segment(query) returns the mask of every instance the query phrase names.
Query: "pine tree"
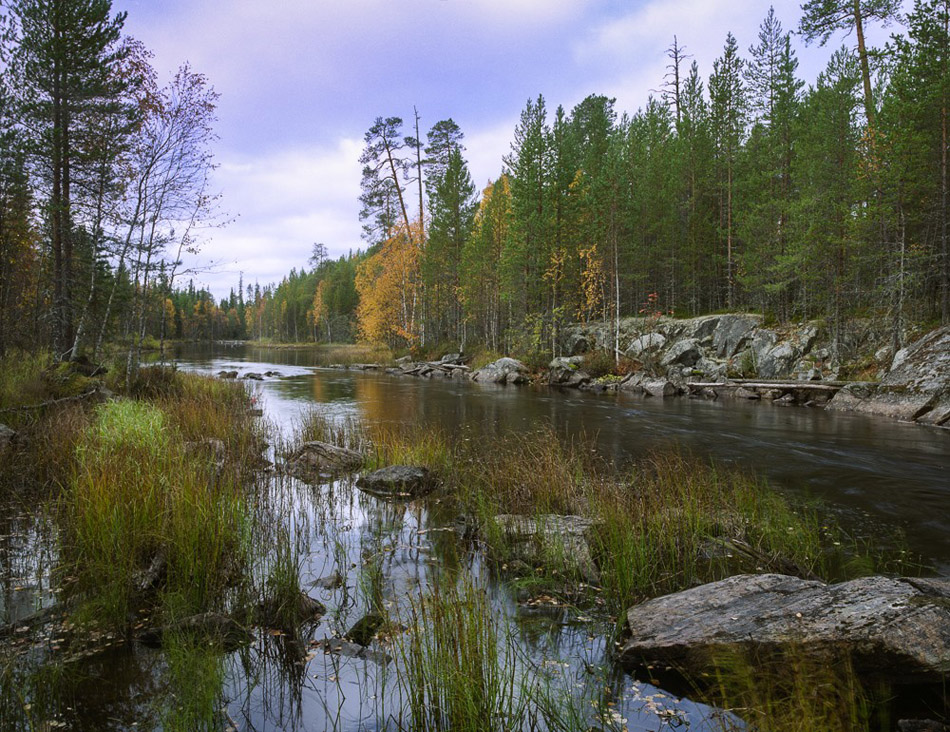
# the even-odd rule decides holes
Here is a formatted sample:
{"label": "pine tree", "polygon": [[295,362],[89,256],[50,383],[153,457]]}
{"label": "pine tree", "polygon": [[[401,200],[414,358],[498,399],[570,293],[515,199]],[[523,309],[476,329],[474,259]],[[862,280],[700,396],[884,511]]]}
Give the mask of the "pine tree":
{"label": "pine tree", "polygon": [[127,80],[114,71],[124,54],[119,42],[125,18],[124,12],[111,17],[110,0],[11,0],[9,6],[13,22],[15,48],[11,62],[22,114],[32,135],[30,151],[38,172],[49,179],[49,195],[45,203],[53,262],[53,343],[58,356],[69,358],[73,344],[73,284],[74,272],[73,233],[75,210],[73,183],[77,170],[83,166],[90,151],[83,148],[83,131],[91,118],[118,104]]}

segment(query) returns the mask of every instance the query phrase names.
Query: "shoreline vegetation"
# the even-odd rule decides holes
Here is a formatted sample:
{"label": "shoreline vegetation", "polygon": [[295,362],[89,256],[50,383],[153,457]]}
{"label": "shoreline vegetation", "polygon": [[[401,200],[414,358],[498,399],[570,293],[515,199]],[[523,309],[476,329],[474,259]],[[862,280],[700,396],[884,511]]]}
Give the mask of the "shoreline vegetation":
{"label": "shoreline vegetation", "polygon": [[[570,442],[546,429],[513,440],[483,439],[431,429],[335,423],[313,410],[290,438],[269,435],[251,410],[248,394],[240,384],[158,366],[139,368],[125,393],[123,377],[83,374],[76,367],[18,354],[3,360],[0,414],[17,432],[3,458],[4,494],[10,501],[43,507],[52,528],[51,604],[38,618],[17,618],[0,636],[0,721],[5,729],[32,729],[47,719],[62,719],[71,696],[70,669],[118,644],[158,644],[165,662],[156,714],[165,729],[219,729],[225,651],[247,644],[252,627],[275,628],[295,639],[305,618],[326,609],[302,603],[299,550],[268,498],[264,441],[276,438],[276,453],[316,440],[358,451],[365,457],[363,473],[390,465],[421,465],[430,471],[435,492],[425,500],[430,528],[447,524],[460,539],[448,554],[483,556],[496,583],[523,607],[559,607],[600,620],[608,646],[621,638],[625,609],[641,601],[742,572],[777,572],[832,581],[879,572],[906,573],[910,558],[859,544],[828,521],[819,504],[795,503],[753,476],[673,452],[625,466],[607,464],[582,437]],[[524,663],[511,622],[486,601],[485,579],[473,573],[467,559],[438,568],[434,582],[409,597],[408,615],[395,613],[382,598],[382,569],[363,568],[367,609],[380,614],[379,635],[395,658],[402,719],[412,729],[520,729],[540,722],[553,729],[586,730],[592,722],[585,700],[566,695],[534,665]],[[866,682],[849,668],[817,665],[791,645],[767,661],[738,651],[714,662],[710,677],[677,679],[682,689],[763,729],[889,730],[893,690]],[[82,394],[89,397],[32,411],[19,407]],[[597,717],[606,729],[622,729],[605,704]],[[660,668],[643,668],[647,680],[671,678]],[[574,534],[549,517],[564,517],[582,527]],[[603,673],[618,673],[608,653]],[[363,645],[378,637],[371,629]]]}

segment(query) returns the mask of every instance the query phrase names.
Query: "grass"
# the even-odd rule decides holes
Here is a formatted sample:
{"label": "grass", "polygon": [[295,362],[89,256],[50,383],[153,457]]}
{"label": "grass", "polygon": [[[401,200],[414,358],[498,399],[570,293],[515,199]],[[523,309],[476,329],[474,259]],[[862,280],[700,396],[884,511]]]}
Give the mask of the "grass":
{"label": "grass", "polygon": [[[244,415],[243,389],[193,375],[177,374],[173,381],[178,394],[162,393],[154,402],[122,400],[100,405],[77,447],[72,475],[59,500],[63,538],[62,557],[64,573],[74,578],[73,593],[83,599],[84,614],[119,628],[144,591],[135,585],[143,572],[158,560],[166,565],[159,603],[166,613],[180,616],[223,607],[225,590],[246,563],[248,553],[249,511],[242,485],[244,467],[256,438],[251,422]],[[191,442],[198,435],[227,437],[226,447],[239,448],[240,461],[220,464],[205,443]]]}
{"label": "grass", "polygon": [[464,573],[461,579],[434,584],[428,592],[410,602],[408,631],[395,637],[394,647],[398,661],[398,682],[405,705],[399,727],[420,732],[441,732],[451,730],[468,730],[503,731],[521,728],[528,709],[526,690],[522,686],[521,671],[510,631],[503,618],[499,618],[484,592],[475,586],[470,576]]}
{"label": "grass", "polygon": [[859,679],[848,657],[839,657],[831,664],[827,659],[817,660],[802,653],[792,644],[781,652],[768,653],[748,651],[721,652],[713,659],[712,670],[697,688],[697,693],[713,702],[731,710],[746,722],[748,728],[770,732],[866,732],[890,730],[893,722],[889,717],[889,690],[885,687],[875,687]]}

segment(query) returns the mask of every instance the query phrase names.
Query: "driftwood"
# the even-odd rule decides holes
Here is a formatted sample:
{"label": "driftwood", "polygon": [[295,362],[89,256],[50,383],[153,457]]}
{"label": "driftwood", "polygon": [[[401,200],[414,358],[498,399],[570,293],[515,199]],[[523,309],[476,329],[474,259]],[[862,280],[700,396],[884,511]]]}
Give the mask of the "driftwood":
{"label": "driftwood", "polygon": [[9,413],[31,411],[43,409],[52,406],[73,402],[81,401],[96,396],[101,396],[105,398],[109,398],[113,395],[109,390],[100,386],[96,386],[88,391],[82,393],[78,395],[49,400],[41,403],[0,409],[0,413]]}

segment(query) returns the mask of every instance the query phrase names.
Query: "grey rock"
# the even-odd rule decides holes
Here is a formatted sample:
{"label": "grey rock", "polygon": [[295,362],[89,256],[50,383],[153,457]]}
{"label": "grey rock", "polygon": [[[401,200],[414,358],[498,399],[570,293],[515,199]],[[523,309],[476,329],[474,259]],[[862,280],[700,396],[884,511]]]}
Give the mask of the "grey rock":
{"label": "grey rock", "polygon": [[737,354],[750,340],[755,329],[761,325],[762,320],[761,316],[743,315],[724,315],[719,318],[718,323],[712,335],[712,347],[719,358],[730,358]]}
{"label": "grey rock", "polygon": [[667,341],[666,337],[662,333],[656,332],[651,332],[639,336],[632,341],[625,352],[627,356],[634,359],[638,359],[647,354],[655,353],[663,349]]}
{"label": "grey rock", "polygon": [[662,398],[674,396],[678,393],[678,389],[672,381],[664,379],[656,380],[643,381],[642,386],[645,393],[651,396]]}
{"label": "grey rock", "polygon": [[261,374],[254,372],[250,372],[246,374],[242,377],[246,380],[254,380],[261,381],[265,378]]}
{"label": "grey rock", "polygon": [[512,384],[524,383],[527,379],[526,375],[528,370],[522,362],[509,357],[504,357],[473,372],[471,378],[476,381],[487,383]]}
{"label": "grey rock", "polygon": [[325,475],[356,471],[363,465],[364,459],[363,455],[358,452],[320,441],[310,441],[300,445],[285,456],[284,470],[290,475],[306,482],[321,481]]}
{"label": "grey rock", "polygon": [[259,604],[257,610],[257,623],[266,627],[292,629],[287,625],[294,626],[319,619],[326,613],[326,608],[322,603],[303,592],[298,592],[290,600],[285,600],[275,597],[266,597]]}
{"label": "grey rock", "polygon": [[439,362],[443,364],[460,365],[464,364],[464,356],[460,353],[452,353],[443,355]]}
{"label": "grey rock", "polygon": [[757,400],[761,399],[761,395],[755,391],[740,386],[734,390],[734,397],[738,399]]}
{"label": "grey rock", "polygon": [[790,375],[794,366],[801,357],[802,352],[796,344],[783,340],[773,347],[761,353],[758,359],[756,370],[757,376],[764,379],[773,379],[784,378]]}
{"label": "grey rock", "polygon": [[384,666],[392,661],[392,657],[386,653],[365,647],[342,638],[329,638],[317,641],[313,641],[312,646],[324,649],[325,653],[338,655],[370,661],[379,665]]}
{"label": "grey rock", "polygon": [[661,662],[682,665],[689,673],[706,670],[714,653],[741,646],[775,651],[793,643],[796,651],[820,659],[830,658],[833,651],[848,651],[860,673],[886,673],[888,679],[901,684],[942,680],[950,670],[950,578],[926,579],[868,577],[833,585],[779,574],[741,575],[651,600],[628,609],[626,621],[630,636],[621,649],[620,660],[628,668],[643,662]]}
{"label": "grey rock", "polygon": [[567,348],[568,353],[573,356],[583,354],[591,350],[590,341],[584,335],[578,334],[574,334],[569,337]]}
{"label": "grey rock", "polygon": [[591,376],[579,368],[584,360],[582,356],[574,356],[570,357],[558,357],[552,360],[549,365],[548,378],[549,384],[576,388],[591,382]]}
{"label": "grey rock", "polygon": [[436,482],[426,467],[393,465],[382,468],[363,475],[357,482],[358,488],[375,495],[385,497],[417,497],[425,495],[432,491],[436,486]]}
{"label": "grey rock", "polygon": [[361,646],[368,646],[377,632],[384,625],[384,617],[378,612],[369,612],[355,622],[351,628],[345,633],[344,638]]}
{"label": "grey rock", "polygon": [[879,385],[850,385],[839,391],[827,406],[831,409],[859,412],[910,421],[914,420],[936,425],[944,425],[950,421],[950,326],[945,326],[931,332],[895,355],[892,367]]}
{"label": "grey rock", "polygon": [[575,571],[588,583],[598,583],[600,577],[588,543],[589,532],[599,524],[594,519],[573,515],[545,514],[534,516],[503,514],[494,517],[495,523],[502,529],[515,559],[531,564],[548,561],[562,563],[565,568]]}
{"label": "grey rock", "polygon": [[223,379],[236,379],[239,373],[235,370],[223,370],[218,372],[218,376]]}
{"label": "grey rock", "polygon": [[313,586],[329,590],[339,589],[338,588],[344,585],[344,577],[339,572],[335,571],[329,575],[318,579],[314,582]]}
{"label": "grey rock", "polygon": [[702,356],[702,351],[698,339],[687,339],[674,342],[668,350],[661,360],[661,366],[668,367],[675,365],[680,365],[689,367],[695,364]]}

